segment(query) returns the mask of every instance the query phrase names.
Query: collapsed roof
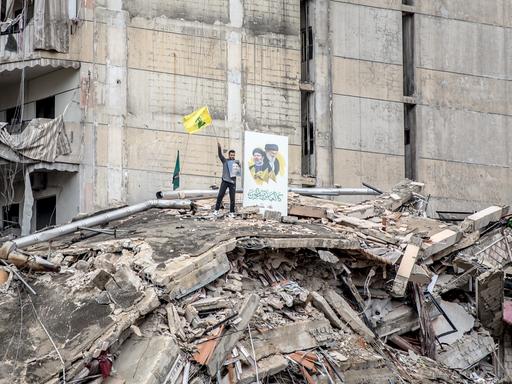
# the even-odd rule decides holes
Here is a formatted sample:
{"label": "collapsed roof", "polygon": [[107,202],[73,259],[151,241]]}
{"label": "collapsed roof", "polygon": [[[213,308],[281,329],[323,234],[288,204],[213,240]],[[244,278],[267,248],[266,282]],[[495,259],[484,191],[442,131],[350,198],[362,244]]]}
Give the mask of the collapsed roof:
{"label": "collapsed roof", "polygon": [[[213,219],[209,200],[203,200],[191,205],[192,209],[151,209],[108,222],[108,227],[82,227],[79,231],[20,250],[4,246],[0,286],[3,293],[0,303],[0,382],[41,383],[77,382],[112,383],[238,382],[378,383],[401,382],[495,382],[507,373],[498,369],[497,346],[503,336],[503,314],[504,272],[510,262],[510,231],[506,226],[507,208],[492,207],[468,217],[458,226],[425,217],[425,200],[420,194],[422,184],[406,181],[374,200],[355,205],[291,194],[288,218],[270,213],[263,217],[254,209],[242,209],[237,218]],[[30,272],[27,267],[44,269],[52,272]]]}

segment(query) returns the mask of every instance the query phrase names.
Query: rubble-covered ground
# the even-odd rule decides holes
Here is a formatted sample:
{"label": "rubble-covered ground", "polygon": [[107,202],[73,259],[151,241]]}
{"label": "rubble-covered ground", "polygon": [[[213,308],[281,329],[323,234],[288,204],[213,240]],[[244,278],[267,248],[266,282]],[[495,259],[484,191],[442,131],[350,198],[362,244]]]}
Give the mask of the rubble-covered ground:
{"label": "rubble-covered ground", "polygon": [[[0,383],[109,383],[114,384],[211,383],[496,383],[508,377],[507,360],[510,332],[503,318],[507,268],[511,260],[511,234],[507,227],[508,207],[490,207],[455,225],[424,217],[425,203],[419,183],[403,182],[386,194],[365,203],[354,205],[290,194],[290,216],[260,215],[256,209],[241,209],[236,218],[212,218],[210,200],[198,201],[194,210],[153,209],[112,222],[102,228],[83,230],[18,252],[34,261],[35,255],[60,268],[60,272],[35,272],[6,263],[0,270]],[[37,294],[32,293],[13,273],[17,271]]]}

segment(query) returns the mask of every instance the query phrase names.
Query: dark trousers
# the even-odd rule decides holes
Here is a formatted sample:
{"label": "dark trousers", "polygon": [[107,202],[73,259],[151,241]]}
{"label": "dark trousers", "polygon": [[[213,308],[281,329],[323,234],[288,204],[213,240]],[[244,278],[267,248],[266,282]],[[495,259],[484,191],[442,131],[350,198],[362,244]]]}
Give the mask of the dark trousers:
{"label": "dark trousers", "polygon": [[215,210],[219,210],[227,189],[229,188],[230,206],[230,212],[235,212],[235,205],[236,187],[236,183],[229,183],[223,180],[220,187],[215,208]]}

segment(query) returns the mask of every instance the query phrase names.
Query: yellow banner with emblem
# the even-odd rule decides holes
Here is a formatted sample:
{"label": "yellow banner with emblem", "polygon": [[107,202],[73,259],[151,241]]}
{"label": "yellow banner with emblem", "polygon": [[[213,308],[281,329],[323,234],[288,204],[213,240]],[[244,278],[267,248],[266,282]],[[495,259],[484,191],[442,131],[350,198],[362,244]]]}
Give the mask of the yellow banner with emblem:
{"label": "yellow banner with emblem", "polygon": [[212,119],[207,106],[201,108],[184,117],[183,118],[183,123],[185,130],[189,133],[194,133],[205,127],[206,127],[212,123]]}

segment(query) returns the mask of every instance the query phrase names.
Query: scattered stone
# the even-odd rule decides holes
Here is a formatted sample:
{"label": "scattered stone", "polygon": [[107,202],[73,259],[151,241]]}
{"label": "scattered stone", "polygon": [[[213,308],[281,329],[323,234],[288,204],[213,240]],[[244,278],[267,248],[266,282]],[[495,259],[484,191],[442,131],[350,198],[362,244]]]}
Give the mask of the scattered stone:
{"label": "scattered stone", "polygon": [[287,224],[297,224],[299,221],[298,217],[294,216],[284,216],[281,218],[281,222]]}

